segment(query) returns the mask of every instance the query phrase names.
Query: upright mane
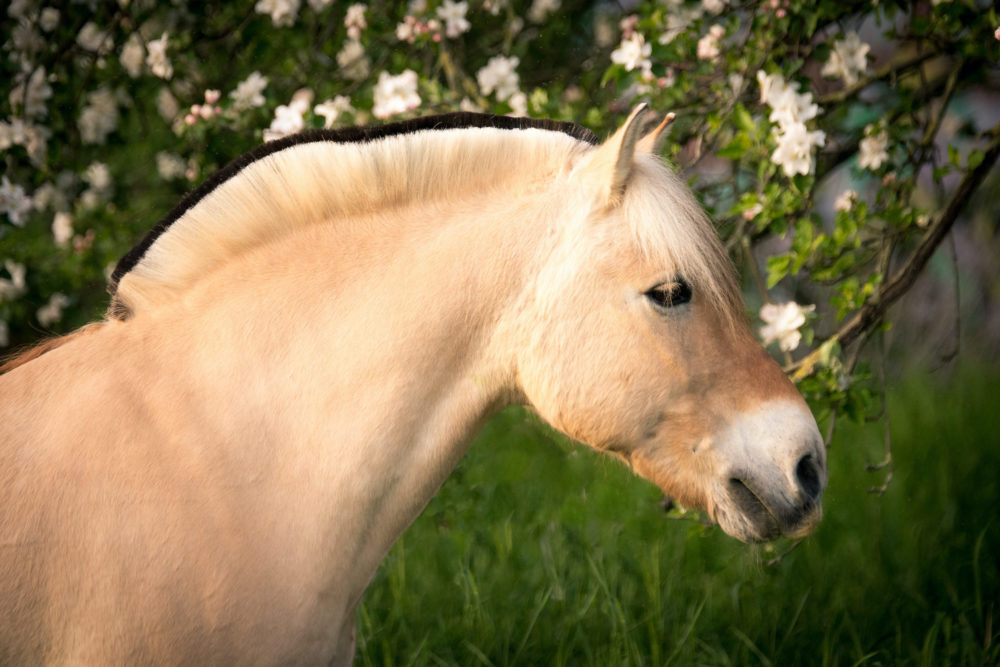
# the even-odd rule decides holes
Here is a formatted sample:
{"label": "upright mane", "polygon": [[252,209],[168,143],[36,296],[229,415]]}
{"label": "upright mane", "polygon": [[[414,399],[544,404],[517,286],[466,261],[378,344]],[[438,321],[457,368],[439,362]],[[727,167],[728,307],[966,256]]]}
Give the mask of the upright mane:
{"label": "upright mane", "polygon": [[451,113],[383,125],[309,131],[265,144],[239,157],[191,192],[119,261],[111,277],[109,318],[125,319],[147,304],[155,304],[182,292],[219,262],[297,227],[406,203],[416,198],[431,199],[458,192],[525,183],[564,164],[567,156],[582,145],[597,144],[596,134],[573,123],[470,113]]}

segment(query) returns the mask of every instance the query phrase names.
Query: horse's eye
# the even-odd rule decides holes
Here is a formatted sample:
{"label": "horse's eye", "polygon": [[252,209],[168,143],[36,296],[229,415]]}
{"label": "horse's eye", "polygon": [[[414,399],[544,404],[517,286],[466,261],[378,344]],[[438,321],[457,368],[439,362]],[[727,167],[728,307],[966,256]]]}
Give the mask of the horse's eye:
{"label": "horse's eye", "polygon": [[645,296],[656,306],[660,308],[668,308],[688,303],[692,297],[692,292],[688,283],[682,278],[678,277],[675,280],[657,285],[645,293]]}

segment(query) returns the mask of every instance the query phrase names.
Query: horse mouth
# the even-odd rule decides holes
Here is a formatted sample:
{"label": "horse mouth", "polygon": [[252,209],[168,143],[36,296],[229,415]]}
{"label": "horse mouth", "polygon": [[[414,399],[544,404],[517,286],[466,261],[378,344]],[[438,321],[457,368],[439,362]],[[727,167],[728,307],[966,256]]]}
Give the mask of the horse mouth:
{"label": "horse mouth", "polygon": [[720,516],[720,524],[725,531],[740,539],[749,542],[765,542],[775,539],[781,535],[782,531],[777,519],[757,495],[741,479],[731,478],[728,484],[728,494],[732,503],[741,515],[739,523],[742,529],[736,535],[728,529]]}
{"label": "horse mouth", "polygon": [[736,477],[728,480],[727,493],[727,507],[730,511],[720,508],[716,519],[725,532],[745,542],[757,543],[770,541],[782,536],[793,539],[799,539],[812,532],[822,515],[818,501],[808,500],[800,504],[784,506],[779,500],[777,510],[766,502],[743,480]]}

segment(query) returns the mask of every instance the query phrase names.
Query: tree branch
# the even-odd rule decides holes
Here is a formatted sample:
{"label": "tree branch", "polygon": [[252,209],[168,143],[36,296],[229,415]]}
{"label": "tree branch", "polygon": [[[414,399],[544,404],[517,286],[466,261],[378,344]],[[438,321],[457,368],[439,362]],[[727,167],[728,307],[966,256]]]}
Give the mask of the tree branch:
{"label": "tree branch", "polygon": [[[908,291],[925,266],[936,249],[951,229],[961,212],[1000,156],[1000,123],[990,130],[991,140],[985,151],[982,161],[974,168],[968,171],[953,193],[944,209],[933,223],[906,262],[874,297],[870,300],[827,341],[835,340],[845,349],[879,323],[890,306]],[[796,363],[793,379],[798,380],[809,375],[819,358],[822,350],[821,346]]]}
{"label": "tree branch", "polygon": [[871,84],[886,78],[894,77],[904,70],[917,66],[930,59],[944,54],[936,51],[923,52],[898,61],[888,63],[881,68],[875,71],[872,75],[858,81],[852,85],[819,98],[816,102],[822,107],[843,102],[857,94]]}

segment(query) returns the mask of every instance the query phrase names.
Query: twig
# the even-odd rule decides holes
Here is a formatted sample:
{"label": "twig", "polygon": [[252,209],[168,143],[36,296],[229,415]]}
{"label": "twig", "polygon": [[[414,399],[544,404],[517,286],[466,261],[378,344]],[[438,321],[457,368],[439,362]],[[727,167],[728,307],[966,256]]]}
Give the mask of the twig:
{"label": "twig", "polygon": [[765,562],[766,567],[772,567],[780,563],[785,557],[799,546],[804,540],[804,538],[797,540],[789,547],[784,551],[773,558]]}
{"label": "twig", "polygon": [[878,323],[888,307],[906,292],[921,272],[938,246],[950,230],[972,195],[1000,156],[1000,123],[990,131],[993,136],[979,165],[967,172],[938,218],[930,227],[920,243],[903,266],[878,294],[874,300],[868,302],[836,335],[844,347],[848,346],[863,332]]}
{"label": "twig", "polygon": [[924,53],[919,53],[899,61],[889,63],[876,71],[870,76],[860,80],[854,84],[843,89],[826,95],[818,99],[817,103],[822,107],[842,102],[855,95],[871,84],[886,78],[894,77],[900,72],[915,66],[919,65],[927,60],[945,54],[935,51]]}
{"label": "twig", "polygon": [[[930,227],[903,267],[898,270],[889,282],[835,333],[830,336],[825,343],[838,342],[842,348],[848,347],[880,322],[888,308],[906,292],[920,274],[934,252],[951,229],[961,212],[1000,156],[1000,123],[987,132],[993,136],[979,165],[968,171],[953,193],[944,209]],[[785,370],[794,371],[793,380],[798,380],[810,374],[823,352],[823,345]]]}

